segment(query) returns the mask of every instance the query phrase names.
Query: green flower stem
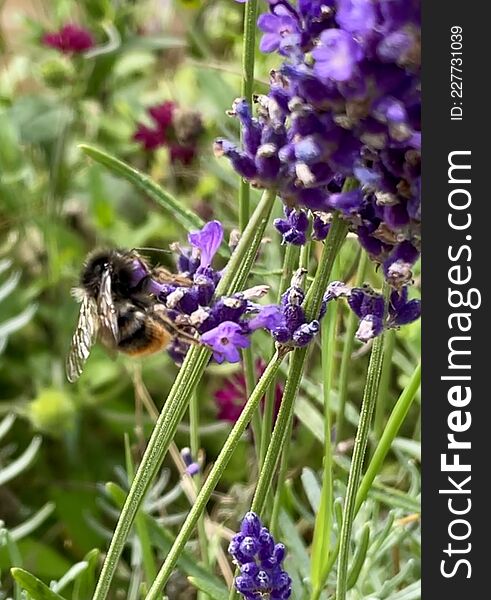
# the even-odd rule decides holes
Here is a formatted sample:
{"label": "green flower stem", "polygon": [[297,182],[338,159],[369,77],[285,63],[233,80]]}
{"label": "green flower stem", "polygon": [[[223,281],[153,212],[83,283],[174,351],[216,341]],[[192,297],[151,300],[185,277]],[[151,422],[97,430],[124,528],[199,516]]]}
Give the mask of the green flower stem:
{"label": "green flower stem", "polygon": [[[406,416],[409,409],[416,396],[421,380],[421,366],[418,365],[405,389],[403,391],[394,408],[388,421],[382,437],[371,460],[357,492],[355,508],[355,517],[366,498],[373,482],[376,476],[380,470],[384,460],[399,429]],[[339,553],[339,546],[340,538],[338,538],[337,544],[328,560],[323,576],[323,581],[325,581],[330,572]],[[312,596],[311,600],[318,600],[323,588],[319,588]]]}
{"label": "green flower stem", "polygon": [[[117,568],[117,564],[137,512],[150,485],[163,460],[187,407],[191,395],[202,376],[211,354],[208,348],[201,346],[195,346],[188,352],[157,421],[123,507],[101,571],[94,595],[93,600],[105,600],[109,591],[111,583]],[[252,216],[228,264],[224,274],[217,287],[216,294],[219,296],[236,292],[244,286],[252,266],[276,197],[275,190],[266,190]]]}
{"label": "green flower stem", "polygon": [[[343,440],[345,419],[345,410],[348,392],[348,383],[351,364],[351,360],[354,344],[354,337],[358,321],[356,314],[350,310],[348,315],[340,367],[339,376],[339,400],[338,411],[336,419],[336,444]],[[362,250],[355,280],[355,286],[358,287],[362,285],[366,274],[368,262],[368,256],[366,252]]]}
{"label": "green flower stem", "polygon": [[[249,398],[255,388],[256,382],[255,364],[252,349],[252,345],[242,351],[243,368],[246,387],[246,394]],[[262,431],[261,414],[261,407],[259,406],[252,418],[251,424],[252,428],[257,461],[260,461],[261,436]]]}
{"label": "green flower stem", "polygon": [[[242,82],[241,95],[252,105],[252,96],[254,81],[255,51],[256,33],[256,26],[258,7],[258,0],[250,0],[245,4],[244,13],[243,51],[242,58]],[[250,187],[248,182],[241,180],[239,191],[239,226],[241,231],[244,229],[249,219],[250,207]]]}
{"label": "green flower stem", "polygon": [[226,440],[221,451],[182,527],[158,574],[147,595],[145,600],[160,600],[161,592],[174,568],[177,561],[191,535],[196,524],[232,456],[241,438],[269,384],[277,372],[282,361],[287,352],[286,348],[280,348],[273,357],[260,379],[252,394]]}
{"label": "green flower stem", "polygon": [[[356,435],[348,480],[346,496],[343,513],[343,520],[340,535],[340,544],[336,591],[336,600],[346,600],[348,572],[348,564],[351,536],[355,512],[356,495],[359,486],[368,439],[369,432],[379,387],[382,367],[384,336],[383,334],[374,340],[370,358],[360,414],[360,418]],[[388,298],[388,286],[384,282],[384,299]]]}
{"label": "green flower stem", "polygon": [[[320,593],[324,584],[323,574],[329,559],[332,522],[333,498],[333,463],[331,437],[331,395],[334,385],[336,340],[339,306],[338,302],[331,302],[322,323],[321,336],[322,367],[323,379],[324,419],[324,434],[325,438],[321,497],[319,509],[316,516],[312,546],[311,561],[311,578],[313,591],[313,598],[319,597]],[[337,261],[333,278],[337,280],[340,276],[339,269],[339,261]]]}
{"label": "green flower stem", "polygon": [[[199,397],[196,389],[191,396],[189,410],[190,432],[190,446],[191,454],[194,460],[198,460],[198,456],[201,449],[199,427],[200,420],[199,403]],[[200,549],[201,558],[205,568],[210,566],[208,551],[208,541],[205,526],[205,514],[200,516],[198,523],[198,538]],[[194,478],[197,491],[201,488],[202,482],[201,473],[197,473]],[[202,598],[210,598],[201,592],[197,595]],[[155,579],[154,577],[151,581]]]}
{"label": "green flower stem", "polygon": [[370,488],[376,476],[379,472],[395,437],[397,434],[415,398],[421,382],[421,364],[418,364],[409,381],[396,403],[381,436],[375,451],[360,485],[356,495],[355,510],[355,515],[367,497]]}
{"label": "green flower stem", "polygon": [[[292,410],[290,415],[290,419],[287,426],[287,430],[283,447],[281,454],[280,466],[277,478],[277,482],[273,502],[273,506],[270,523],[270,529],[273,535],[277,535],[278,523],[288,466],[291,436],[293,427],[294,411]],[[299,267],[308,272],[308,268],[310,260],[312,245],[312,241],[301,247],[299,261]]]}
{"label": "green flower stem", "polygon": [[[272,423],[276,400],[276,377],[267,391],[262,422],[261,443],[259,469],[262,466],[271,437]],[[278,290],[277,303],[279,304],[281,300],[281,296],[286,290],[290,282],[298,258],[299,250],[298,246],[287,244],[284,257],[282,273]]]}
{"label": "green flower stem", "polygon": [[[269,446],[265,457],[252,505],[252,510],[259,514],[263,512],[266,498],[274,475],[280,454],[283,448],[289,424],[292,418],[294,403],[299,387],[305,364],[308,346],[294,349],[290,362],[289,372],[280,408]],[[318,316],[323,296],[337,255],[347,234],[347,225],[337,213],[334,218],[320,258],[315,278],[307,294],[304,304],[304,308],[307,322]]]}
{"label": "green flower stem", "polygon": [[[149,533],[145,514],[140,510],[135,518],[135,529],[140,542],[142,557],[143,569],[145,576],[145,580],[148,586],[156,578],[157,571]],[[134,466],[128,434],[125,434],[125,444],[126,468],[128,479],[131,483],[134,477]]]}
{"label": "green flower stem", "polygon": [[381,378],[375,411],[373,432],[374,430],[374,439],[379,440],[383,434],[384,426],[384,419],[392,369],[392,362],[396,338],[396,334],[395,330],[390,330],[386,332],[384,344],[384,354]]}

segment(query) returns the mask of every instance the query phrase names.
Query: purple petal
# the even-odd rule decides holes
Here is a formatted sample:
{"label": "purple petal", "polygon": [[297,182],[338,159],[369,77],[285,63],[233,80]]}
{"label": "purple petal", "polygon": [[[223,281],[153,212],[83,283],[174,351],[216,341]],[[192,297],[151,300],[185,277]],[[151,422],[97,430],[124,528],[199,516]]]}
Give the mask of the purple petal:
{"label": "purple petal", "polygon": [[406,303],[397,313],[394,323],[397,326],[408,324],[414,321],[420,317],[421,313],[421,301],[418,299],[414,299]]}
{"label": "purple petal", "polygon": [[361,48],[349,33],[341,30],[329,29],[322,33],[321,38],[321,44],[311,52],[316,62],[314,68],[315,72],[322,78],[341,82],[349,79],[352,75],[357,62],[362,58],[362,53]]}
{"label": "purple petal", "polygon": [[265,13],[260,15],[257,21],[257,25],[260,30],[266,33],[277,33],[279,29],[280,18],[279,17],[269,13]]}
{"label": "purple petal", "polygon": [[248,322],[248,325],[251,330],[255,330],[260,328],[264,328],[270,331],[283,325],[284,319],[281,309],[278,305],[273,304],[264,306],[258,314]]}
{"label": "purple petal", "polygon": [[329,206],[337,210],[339,210],[345,213],[356,212],[360,207],[363,200],[363,194],[360,188],[346,192],[342,192],[337,194],[331,194],[328,201]]}
{"label": "purple petal", "polygon": [[261,52],[268,53],[274,52],[279,49],[280,43],[280,37],[275,33],[267,33],[262,36],[259,47]]}
{"label": "purple petal", "polygon": [[202,268],[206,268],[210,266],[213,258],[217,251],[223,239],[223,227],[219,221],[210,221],[201,230],[188,233],[188,242],[194,247],[200,250],[200,265]]}

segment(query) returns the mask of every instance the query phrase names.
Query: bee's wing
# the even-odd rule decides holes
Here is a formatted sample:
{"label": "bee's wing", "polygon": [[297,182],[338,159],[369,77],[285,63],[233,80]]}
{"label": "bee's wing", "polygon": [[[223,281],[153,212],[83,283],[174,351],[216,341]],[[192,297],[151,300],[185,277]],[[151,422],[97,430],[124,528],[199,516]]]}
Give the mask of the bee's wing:
{"label": "bee's wing", "polygon": [[111,280],[111,274],[109,270],[105,270],[101,278],[101,282],[98,300],[98,314],[101,327],[105,332],[107,337],[111,337],[114,342],[117,343],[119,339],[119,335],[116,311],[113,300]]}
{"label": "bee's wing", "polygon": [[66,373],[68,381],[72,383],[78,379],[82,372],[84,365],[97,338],[98,324],[97,306],[94,300],[87,295],[82,298],[78,322],[72,338],[71,346],[66,361]]}

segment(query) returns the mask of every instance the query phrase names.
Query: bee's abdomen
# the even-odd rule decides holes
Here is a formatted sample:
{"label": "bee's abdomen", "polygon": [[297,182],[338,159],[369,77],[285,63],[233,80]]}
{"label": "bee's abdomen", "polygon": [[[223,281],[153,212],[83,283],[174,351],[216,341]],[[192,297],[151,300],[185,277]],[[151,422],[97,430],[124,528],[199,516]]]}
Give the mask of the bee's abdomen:
{"label": "bee's abdomen", "polygon": [[155,353],[167,347],[172,337],[160,321],[149,315],[139,311],[120,316],[119,323],[119,340],[117,346],[118,350],[132,356],[140,356]]}

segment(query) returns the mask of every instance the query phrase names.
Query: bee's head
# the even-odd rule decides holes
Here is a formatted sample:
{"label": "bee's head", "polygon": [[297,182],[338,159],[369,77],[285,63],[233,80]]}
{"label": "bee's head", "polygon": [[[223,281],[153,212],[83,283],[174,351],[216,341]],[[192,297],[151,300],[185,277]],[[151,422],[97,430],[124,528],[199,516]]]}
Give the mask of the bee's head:
{"label": "bee's head", "polygon": [[102,249],[104,250],[98,250],[88,256],[85,262],[81,273],[80,282],[80,286],[85,292],[94,297],[98,296],[102,277],[104,272],[108,271],[112,272],[114,268],[114,260],[119,256],[119,252],[112,250]]}

